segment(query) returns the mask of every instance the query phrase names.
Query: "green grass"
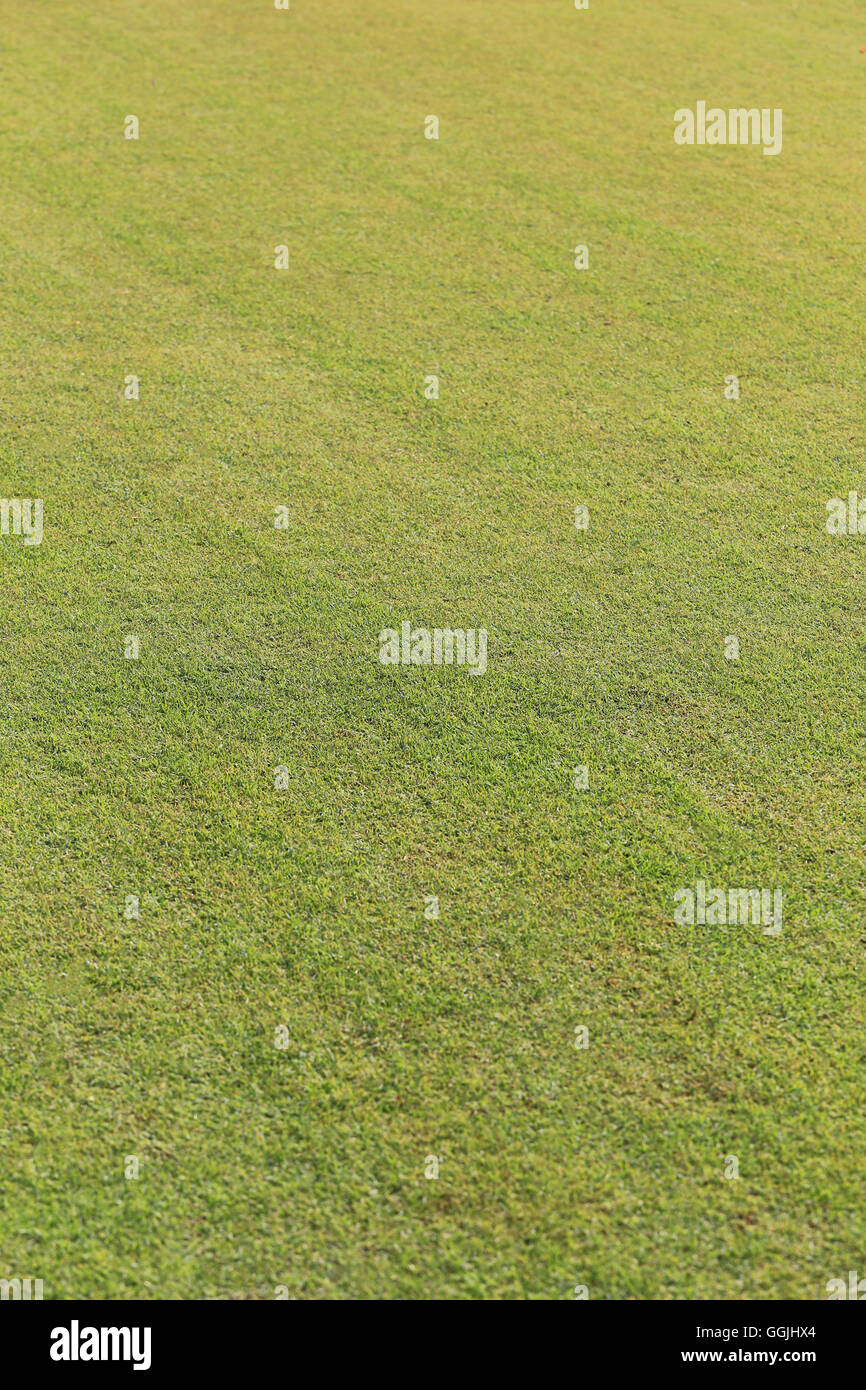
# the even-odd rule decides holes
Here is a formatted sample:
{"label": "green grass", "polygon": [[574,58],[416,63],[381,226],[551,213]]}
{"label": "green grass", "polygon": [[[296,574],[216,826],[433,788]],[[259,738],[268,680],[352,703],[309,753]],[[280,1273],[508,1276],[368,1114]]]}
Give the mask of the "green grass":
{"label": "green grass", "polygon": [[[826,1280],[864,1266],[864,638],[863,540],[825,534],[825,500],[865,486],[862,274],[866,10],[861,2],[593,0],[584,14],[565,0],[294,0],[287,14],[263,0],[54,0],[49,7],[0,1],[0,496],[45,498],[44,543],[2,537],[0,1275],[43,1277],[46,1298],[271,1298],[280,1284],[295,1298],[571,1298],[578,1283],[594,1298],[826,1298]],[[784,152],[675,147],[672,112],[699,101],[784,108]],[[400,621],[488,629],[488,674],[381,667],[377,634]],[[672,894],[697,880],[784,888],[784,932],[675,925]],[[573,765],[589,766],[589,791],[572,789]],[[121,138],[126,114],[140,117],[140,141]],[[740,636],[740,662],[724,660],[725,635]],[[589,244],[590,270],[573,269],[575,244]],[[127,374],[140,376],[140,401],[122,399]],[[424,400],[426,375],[441,376],[440,400]],[[576,504],[590,506],[590,530],[574,530]],[[126,635],[140,637],[140,660],[123,660]],[[273,269],[278,243],[290,246],[289,272]],[[441,120],[439,142],[422,137],[428,113]]]}

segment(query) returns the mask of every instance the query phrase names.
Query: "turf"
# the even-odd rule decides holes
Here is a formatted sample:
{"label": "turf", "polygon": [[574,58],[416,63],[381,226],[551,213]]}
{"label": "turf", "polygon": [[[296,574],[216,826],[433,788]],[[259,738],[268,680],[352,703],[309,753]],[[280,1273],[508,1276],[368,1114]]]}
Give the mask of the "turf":
{"label": "turf", "polygon": [[[56,0],[42,7],[0,0],[0,494],[45,499],[44,543],[2,536],[0,1275],[43,1277],[45,1298],[565,1298],[813,1298],[866,1259],[863,1200],[864,718],[863,538],[827,535],[825,503],[864,481],[863,214],[865,14],[859,2],[592,0],[584,13],[565,0],[293,0],[287,13],[262,0]],[[672,113],[697,101],[784,109],[784,151],[677,148]],[[784,931],[676,924],[673,892],[697,881],[783,888]],[[488,672],[382,666],[378,633],[402,623],[488,630]],[[126,115],[139,116],[140,140],[123,139]]]}

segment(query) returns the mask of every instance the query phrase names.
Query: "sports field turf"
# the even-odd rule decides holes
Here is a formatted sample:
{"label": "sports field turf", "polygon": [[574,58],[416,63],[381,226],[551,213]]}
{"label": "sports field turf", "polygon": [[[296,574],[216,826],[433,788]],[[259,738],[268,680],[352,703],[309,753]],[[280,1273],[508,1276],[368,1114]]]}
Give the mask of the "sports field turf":
{"label": "sports field turf", "polygon": [[[45,500],[42,544],[2,535],[2,811],[0,815],[0,1275],[43,1278],[45,1298],[508,1298],[825,1299],[827,1280],[866,1265],[863,969],[866,962],[864,752],[864,537],[827,534],[827,499],[865,491],[863,321],[866,8],[859,0],[659,0],[395,0],[218,0],[0,0],[0,496]],[[784,110],[784,148],[677,146],[673,112],[698,103]],[[784,929],[677,923],[674,893],[698,883],[783,891]],[[487,667],[382,665],[380,632],[402,624],[488,632]]]}

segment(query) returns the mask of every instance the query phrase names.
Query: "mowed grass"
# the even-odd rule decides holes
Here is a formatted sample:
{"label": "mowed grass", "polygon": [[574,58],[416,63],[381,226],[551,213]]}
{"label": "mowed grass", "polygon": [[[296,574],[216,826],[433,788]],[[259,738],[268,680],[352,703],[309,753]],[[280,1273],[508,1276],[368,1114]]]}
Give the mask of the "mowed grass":
{"label": "mowed grass", "polygon": [[[59,0],[42,7],[3,0],[0,108],[0,496],[45,498],[44,543],[2,537],[0,1275],[41,1277],[51,1298],[334,1298],[571,1298],[578,1283],[594,1298],[826,1298],[825,1281],[866,1264],[864,1205],[864,540],[825,534],[825,500],[865,486],[862,270],[866,15],[860,3],[593,0],[585,14],[565,0],[295,0],[286,14],[266,0]],[[675,147],[673,110],[698,102],[784,108],[784,152]],[[488,674],[381,667],[377,634],[401,623],[488,629]],[[672,893],[701,877],[712,885],[782,887],[784,930],[676,926]],[[725,375],[740,376],[741,400],[723,399]],[[590,270],[573,269],[575,244],[590,246]],[[127,114],[140,118],[140,141],[122,139]],[[740,637],[740,662],[723,659],[728,634]],[[426,375],[440,376],[440,400],[424,400]],[[279,243],[290,246],[289,272],[273,269]],[[130,373],[141,379],[138,403],[121,394]],[[589,531],[574,529],[576,504],[590,507]]]}

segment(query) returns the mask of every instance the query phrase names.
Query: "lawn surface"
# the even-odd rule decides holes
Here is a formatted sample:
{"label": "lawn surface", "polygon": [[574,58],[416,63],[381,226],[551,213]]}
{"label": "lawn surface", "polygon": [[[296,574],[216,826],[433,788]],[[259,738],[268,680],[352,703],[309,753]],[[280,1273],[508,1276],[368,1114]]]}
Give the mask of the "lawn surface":
{"label": "lawn surface", "polygon": [[[0,496],[44,498],[43,544],[3,535],[0,865],[0,1276],[42,1277],[49,1298],[395,1298],[631,1298],[826,1299],[826,1280],[866,1266],[864,1067],[864,538],[826,534],[826,499],[865,489],[863,323],[866,8],[861,1],[593,0],[585,13],[564,0],[296,0],[282,13],[267,0],[0,0]],[[698,102],[784,109],[784,149],[676,147],[673,111]],[[673,892],[696,881],[783,889],[784,931],[675,924]],[[380,665],[378,633],[402,623],[488,630],[488,672]]]}

